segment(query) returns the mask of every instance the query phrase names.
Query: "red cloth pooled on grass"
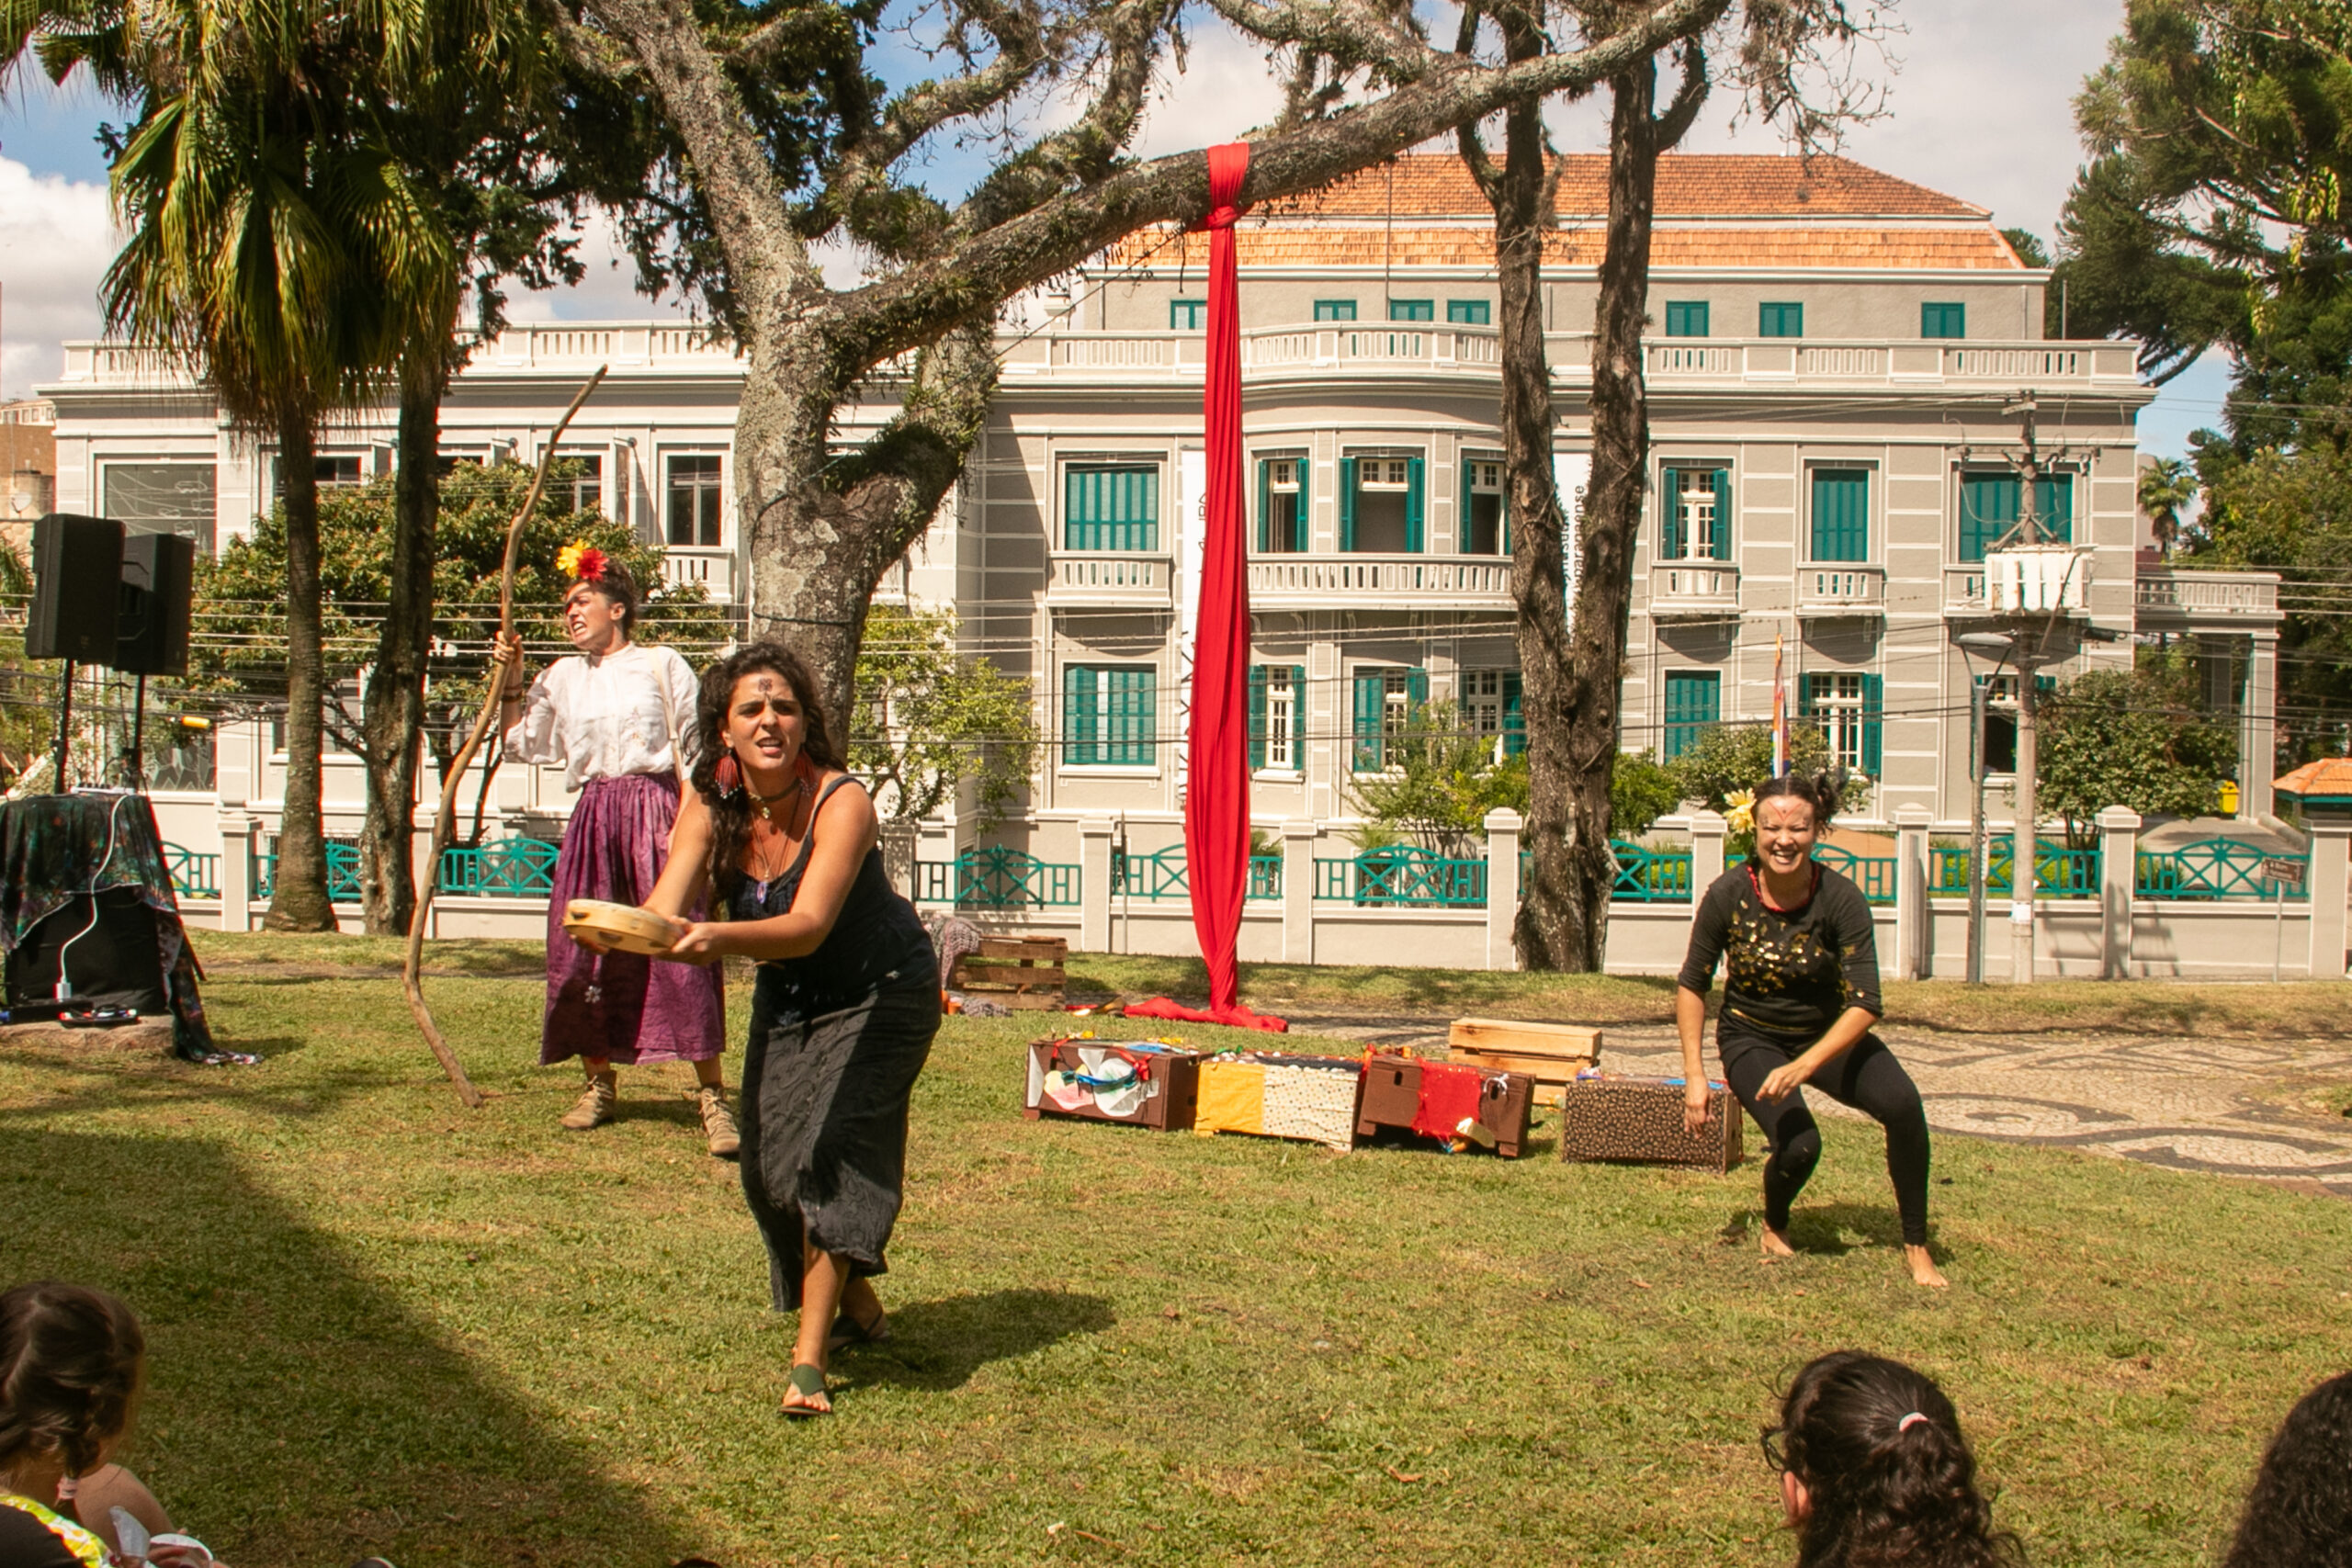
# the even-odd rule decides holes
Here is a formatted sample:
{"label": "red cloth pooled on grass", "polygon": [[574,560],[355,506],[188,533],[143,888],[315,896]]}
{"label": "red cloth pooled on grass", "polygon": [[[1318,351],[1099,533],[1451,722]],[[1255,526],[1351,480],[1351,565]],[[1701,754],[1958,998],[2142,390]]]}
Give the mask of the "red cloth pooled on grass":
{"label": "red cloth pooled on grass", "polygon": [[1476,1066],[1425,1061],[1421,1066],[1418,1102],[1412,1125],[1413,1132],[1450,1140],[1463,1121],[1477,1119],[1485,1077]]}
{"label": "red cloth pooled on grass", "polygon": [[1153,998],[1125,1005],[1125,1016],[1218,1024],[1253,1029],[1269,1032],[1287,1032],[1287,1021],[1275,1016],[1258,1014],[1239,1003],[1227,1010],[1203,1010],[1189,1008],[1165,998]]}

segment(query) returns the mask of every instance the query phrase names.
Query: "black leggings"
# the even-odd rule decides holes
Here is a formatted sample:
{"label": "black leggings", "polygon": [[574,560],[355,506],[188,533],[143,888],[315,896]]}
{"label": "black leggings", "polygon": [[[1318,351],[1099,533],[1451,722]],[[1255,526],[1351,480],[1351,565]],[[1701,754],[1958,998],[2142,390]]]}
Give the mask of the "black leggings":
{"label": "black leggings", "polygon": [[[1904,1242],[1912,1246],[1926,1246],[1929,1146],[1928,1129],[1919,1092],[1892,1052],[1875,1034],[1866,1034],[1808,1081],[1830,1097],[1877,1120],[1885,1129],[1888,1171],[1894,1186]],[[1758,1092],[1770,1073],[1792,1061],[1793,1055],[1784,1043],[1750,1031],[1727,1026],[1719,1031],[1717,1043],[1728,1083],[1745,1110],[1756,1121],[1771,1147],[1764,1169],[1765,1222],[1772,1230],[1786,1230],[1792,1201],[1812,1175],[1822,1151],[1817,1126],[1799,1089],[1772,1101],[1760,1100]]]}

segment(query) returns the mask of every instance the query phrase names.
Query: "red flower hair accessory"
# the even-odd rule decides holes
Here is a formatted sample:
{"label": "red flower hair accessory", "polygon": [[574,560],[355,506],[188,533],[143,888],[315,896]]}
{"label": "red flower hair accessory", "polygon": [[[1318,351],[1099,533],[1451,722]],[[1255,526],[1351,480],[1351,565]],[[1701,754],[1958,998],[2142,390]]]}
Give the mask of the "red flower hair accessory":
{"label": "red flower hair accessory", "polygon": [[594,583],[602,580],[608,562],[608,557],[598,548],[582,541],[575,541],[564,547],[559,553],[556,561],[559,572],[568,580]]}

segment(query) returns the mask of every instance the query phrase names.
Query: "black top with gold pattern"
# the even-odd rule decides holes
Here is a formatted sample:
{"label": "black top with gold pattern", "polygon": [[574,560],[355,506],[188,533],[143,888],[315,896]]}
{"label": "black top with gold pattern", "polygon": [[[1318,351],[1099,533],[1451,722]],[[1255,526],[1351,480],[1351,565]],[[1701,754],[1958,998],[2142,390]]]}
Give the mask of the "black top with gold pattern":
{"label": "black top with gold pattern", "polygon": [[1848,877],[1815,863],[1813,896],[1799,909],[1777,910],[1766,906],[1753,862],[1732,868],[1712,885],[1700,902],[1679,985],[1703,996],[1710,989],[1719,957],[1725,968],[1724,1023],[1736,1021],[1769,1034],[1810,1042],[1820,1037],[1849,1006],[1883,1014],[1872,916],[1861,893]]}

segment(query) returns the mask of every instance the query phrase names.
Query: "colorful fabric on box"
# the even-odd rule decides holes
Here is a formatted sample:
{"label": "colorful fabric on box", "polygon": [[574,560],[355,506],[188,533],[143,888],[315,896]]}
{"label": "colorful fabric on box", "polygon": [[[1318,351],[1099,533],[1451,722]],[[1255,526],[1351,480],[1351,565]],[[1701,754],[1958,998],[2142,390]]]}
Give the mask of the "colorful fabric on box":
{"label": "colorful fabric on box", "polygon": [[1265,1134],[1311,1140],[1341,1152],[1352,1147],[1361,1066],[1351,1062],[1333,1066],[1305,1066],[1276,1062],[1264,1067],[1264,1101],[1261,1125]]}
{"label": "colorful fabric on box", "polygon": [[[544,1066],[578,1055],[626,1064],[713,1059],[725,1049],[722,975],[718,964],[694,966],[624,953],[597,953],[575,942],[561,927],[568,903],[581,897],[639,906],[650,896],[663,867],[681,793],[674,773],[595,777],[583,787],[560,842],[548,912],[547,987],[540,1059]],[[704,918],[699,908],[687,911],[690,920]]]}
{"label": "colorful fabric on box", "polygon": [[1411,1130],[1441,1139],[1451,1139],[1462,1122],[1478,1120],[1487,1076],[1477,1067],[1430,1061],[1421,1066],[1418,1102]]}
{"label": "colorful fabric on box", "polygon": [[1203,1062],[1200,1071],[1199,1094],[1193,1131],[1204,1136],[1226,1131],[1258,1135],[1264,1131],[1266,1068],[1247,1059],[1220,1057]]}
{"label": "colorful fabric on box", "polygon": [[[28,1517],[52,1539],[47,1544],[63,1554],[63,1559],[53,1555],[28,1560],[37,1562],[71,1560],[90,1568],[105,1568],[112,1560],[96,1535],[32,1499],[11,1494],[0,1494],[0,1505]],[[39,1542],[41,1539],[28,1532],[31,1542]],[[9,1561],[17,1561],[12,1552]]]}
{"label": "colorful fabric on box", "polygon": [[9,803],[0,814],[0,948],[12,955],[41,922],[87,895],[132,886],[153,914],[164,993],[174,1018],[174,1050],[185,1060],[209,1064],[258,1059],[217,1049],[197,985],[201,973],[185,933],[150,802],[139,795],[66,795],[38,796]]}
{"label": "colorful fabric on box", "polygon": [[1251,1029],[1268,1032],[1287,1032],[1287,1021],[1274,1016],[1258,1014],[1239,1003],[1226,1010],[1193,1009],[1165,998],[1153,998],[1125,1005],[1125,1016],[1195,1022],[1215,1023]]}
{"label": "colorful fabric on box", "polygon": [[1091,1109],[1107,1117],[1133,1118],[1163,1089],[1148,1054],[1107,1045],[1077,1047],[1078,1069],[1061,1067],[1036,1073],[1034,1055],[1032,1104],[1046,1100],[1066,1112],[1078,1113]]}

